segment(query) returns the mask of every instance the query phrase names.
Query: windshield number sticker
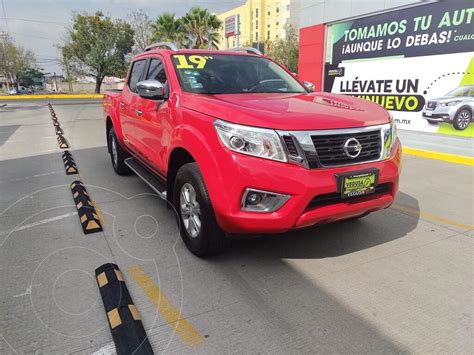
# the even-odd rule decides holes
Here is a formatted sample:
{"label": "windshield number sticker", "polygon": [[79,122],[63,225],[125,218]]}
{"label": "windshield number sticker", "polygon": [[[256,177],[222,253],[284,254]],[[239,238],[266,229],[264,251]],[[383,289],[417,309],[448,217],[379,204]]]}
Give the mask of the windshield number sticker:
{"label": "windshield number sticker", "polygon": [[[212,56],[192,55],[188,57],[184,55],[174,55],[174,56],[178,61],[177,65],[176,66],[177,69],[202,69],[206,66],[207,60],[211,59],[212,61],[213,57]],[[192,64],[189,63],[190,61]],[[189,62],[188,61],[189,58]]]}

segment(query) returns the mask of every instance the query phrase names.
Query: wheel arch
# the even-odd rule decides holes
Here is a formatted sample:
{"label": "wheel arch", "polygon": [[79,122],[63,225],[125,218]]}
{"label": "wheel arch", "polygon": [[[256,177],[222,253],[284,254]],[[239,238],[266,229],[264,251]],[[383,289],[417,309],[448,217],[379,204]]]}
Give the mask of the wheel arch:
{"label": "wheel arch", "polygon": [[111,153],[111,149],[109,139],[109,133],[113,126],[113,124],[112,120],[110,116],[107,116],[106,121],[106,135],[107,149],[109,153]]}
{"label": "wheel arch", "polygon": [[174,183],[178,172],[181,167],[185,164],[189,163],[196,162],[196,160],[190,152],[184,148],[178,146],[173,149],[168,160],[167,179],[167,199],[172,205],[173,201],[173,195]]}
{"label": "wheel arch", "polygon": [[466,104],[462,106],[456,111],[455,117],[456,116],[460,113],[459,112],[465,109],[467,109],[471,114],[471,118],[472,120],[472,116],[473,110],[471,106],[467,104]]}

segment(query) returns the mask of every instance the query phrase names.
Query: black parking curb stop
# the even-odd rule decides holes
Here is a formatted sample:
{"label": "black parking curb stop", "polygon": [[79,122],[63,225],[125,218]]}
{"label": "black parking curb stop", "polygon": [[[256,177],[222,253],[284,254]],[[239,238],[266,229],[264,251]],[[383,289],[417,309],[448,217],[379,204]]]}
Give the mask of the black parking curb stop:
{"label": "black parking curb stop", "polygon": [[78,170],[76,164],[72,155],[69,151],[65,150],[62,156],[65,167],[66,173],[68,175],[77,174],[78,172]]}
{"label": "black parking curb stop", "polygon": [[70,148],[69,147],[69,145],[66,139],[63,135],[59,135],[58,134],[57,139],[59,146],[59,148],[64,149]]}
{"label": "black parking curb stop", "polygon": [[63,135],[64,133],[64,132],[60,126],[55,126],[55,129],[56,135]]}
{"label": "black parking curb stop", "polygon": [[78,210],[78,214],[84,234],[88,234],[98,232],[103,230],[101,224],[100,219],[90,198],[85,187],[81,181],[75,180],[71,185],[71,189],[77,210]]}
{"label": "black parking curb stop", "polygon": [[145,355],[154,354],[142,323],[140,315],[133,302],[121,272],[117,265],[110,263],[102,265],[95,270],[96,279],[107,317],[110,329],[115,345],[117,355],[128,354]]}

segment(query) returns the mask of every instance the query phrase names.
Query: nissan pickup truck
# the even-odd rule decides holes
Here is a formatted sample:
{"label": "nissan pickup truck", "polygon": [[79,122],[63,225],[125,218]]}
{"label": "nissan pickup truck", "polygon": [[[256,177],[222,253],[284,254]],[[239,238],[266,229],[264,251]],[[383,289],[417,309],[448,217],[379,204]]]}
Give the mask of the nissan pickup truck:
{"label": "nissan pickup truck", "polygon": [[311,92],[287,69],[255,51],[178,50],[172,46],[163,49],[160,43],[133,57],[123,90],[106,92],[103,101],[108,149],[115,172],[120,175],[134,172],[175,209],[182,239],[191,252],[201,257],[223,252],[231,239],[241,236],[281,233],[294,229],[361,217],[389,207],[396,197],[401,167],[401,146],[394,121],[388,111],[374,103],[352,97],[320,92]]}

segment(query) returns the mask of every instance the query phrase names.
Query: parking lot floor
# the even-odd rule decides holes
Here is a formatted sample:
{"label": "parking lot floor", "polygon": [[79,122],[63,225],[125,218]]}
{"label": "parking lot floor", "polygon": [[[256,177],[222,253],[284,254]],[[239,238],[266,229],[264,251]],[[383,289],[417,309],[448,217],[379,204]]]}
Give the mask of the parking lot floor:
{"label": "parking lot floor", "polygon": [[[100,102],[94,101],[53,105],[79,170],[79,175],[66,175],[46,101],[12,103],[0,110],[0,354],[13,353],[114,353],[114,346],[93,271],[105,262],[115,262],[122,271],[155,353],[400,353],[423,352],[470,353],[472,349],[474,207],[473,203],[474,167],[404,155],[399,197],[392,207],[359,220],[347,221],[255,239],[233,241],[228,253],[209,259],[200,259],[189,253],[180,239],[173,211],[136,176],[118,176],[113,172],[105,144],[105,131]],[[70,189],[71,182],[81,179],[85,185],[103,223],[103,232],[83,235]]]}

